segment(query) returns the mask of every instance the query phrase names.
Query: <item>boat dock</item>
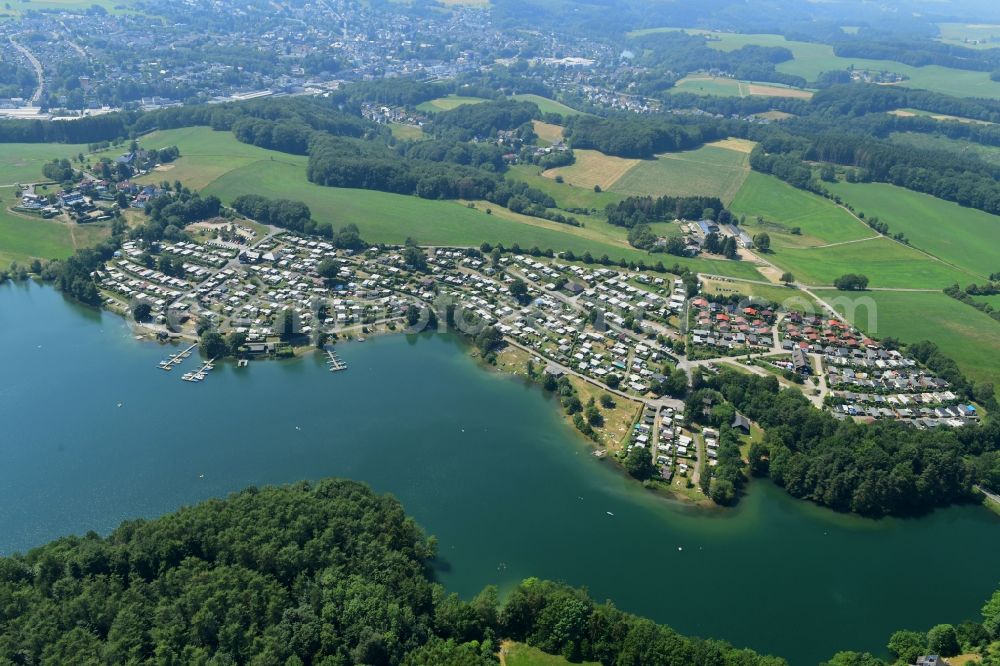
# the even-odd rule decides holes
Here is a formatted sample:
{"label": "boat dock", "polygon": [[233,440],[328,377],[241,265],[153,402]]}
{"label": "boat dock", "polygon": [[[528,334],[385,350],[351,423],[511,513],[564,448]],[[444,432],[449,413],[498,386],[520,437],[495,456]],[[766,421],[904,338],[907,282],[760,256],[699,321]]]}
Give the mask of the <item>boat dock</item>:
{"label": "boat dock", "polygon": [[347,364],[341,360],[333,350],[327,350],[328,360],[327,362],[330,367],[330,372],[335,372],[345,370],[347,369]]}
{"label": "boat dock", "polygon": [[183,375],[182,380],[195,383],[203,381],[207,377],[207,373],[214,369],[214,359],[207,362],[198,370],[194,372],[190,372]]}
{"label": "boat dock", "polygon": [[166,359],[159,362],[159,368],[166,371],[172,370],[174,366],[179,365],[185,360],[190,357],[197,345],[193,344],[179,353],[172,354]]}

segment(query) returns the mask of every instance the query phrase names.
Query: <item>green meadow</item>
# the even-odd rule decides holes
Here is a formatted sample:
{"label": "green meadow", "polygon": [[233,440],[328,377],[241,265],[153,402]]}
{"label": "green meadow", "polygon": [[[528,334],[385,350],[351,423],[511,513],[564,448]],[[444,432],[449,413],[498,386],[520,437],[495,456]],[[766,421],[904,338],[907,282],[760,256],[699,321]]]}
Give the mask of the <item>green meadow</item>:
{"label": "green meadow", "polygon": [[875,288],[941,289],[956,282],[964,282],[969,279],[967,274],[928,256],[915,249],[883,237],[859,242],[808,248],[777,248],[767,258],[783,269],[790,270],[799,281],[809,285],[831,285],[836,278],[847,273],[858,273],[866,275],[870,279],[869,286]]}
{"label": "green meadow", "polygon": [[543,114],[550,113],[554,113],[566,116],[571,115],[583,115],[581,112],[562,103],[545,97],[533,94],[516,94],[511,97],[519,101],[523,101],[534,102]]}
{"label": "green meadow", "polygon": [[417,110],[427,113],[432,113],[450,110],[466,104],[474,104],[486,101],[484,98],[454,95],[454,94],[428,101],[417,105]]}
{"label": "green meadow", "polygon": [[750,171],[747,153],[710,145],[706,145],[695,150],[662,154],[651,160],[643,160],[623,174],[611,187],[611,191],[629,195],[717,196],[725,203],[731,203],[743,185]]}
{"label": "green meadow", "polygon": [[36,143],[6,143],[0,146],[0,187],[20,183],[27,183],[45,180],[42,171],[43,164],[56,158],[70,158],[88,150],[86,145],[70,144]]}
{"label": "green meadow", "polygon": [[938,27],[940,31],[939,41],[958,46],[975,49],[986,49],[1000,47],[1000,25],[988,24],[939,23]]}
{"label": "green meadow", "polygon": [[[504,642],[501,663],[507,666],[569,666],[570,662],[558,655],[551,655],[531,646],[522,643]],[[600,666],[595,662],[578,662],[579,666]]]}
{"label": "green meadow", "polygon": [[1000,271],[1000,217],[920,193],[883,183],[837,183],[828,185],[829,189],[839,195],[857,210],[862,211],[868,216],[876,216],[889,225],[890,233],[902,232],[914,246],[966,271],[961,281],[963,285],[977,278],[984,279],[991,273]]}
{"label": "green meadow", "polygon": [[[887,70],[905,75],[909,78],[899,85],[930,90],[960,97],[984,97],[1000,99],[1000,83],[991,80],[988,72],[978,72],[931,65],[920,67],[909,66],[895,61],[840,57],[835,55],[830,45],[789,40],[778,34],[752,34],[722,33],[698,30],[687,30],[695,34],[704,34],[710,36],[709,46],[725,51],[734,50],[746,45],[777,46],[788,48],[793,54],[793,60],[778,64],[776,68],[780,72],[802,76],[808,81],[814,81],[820,72],[834,70],[843,70],[853,65],[857,69],[865,69],[878,71]],[[663,28],[642,31],[633,35],[672,30],[676,28]]]}
{"label": "green meadow", "polygon": [[[771,237],[772,248],[797,248],[823,245],[869,238],[875,233],[848,212],[823,197],[795,188],[773,176],[750,171],[731,205],[731,209],[736,215],[746,215],[745,226],[752,235],[764,231]],[[764,217],[764,224],[760,225],[755,221],[758,216]],[[802,233],[797,235],[790,233],[796,226]]]}
{"label": "green meadow", "polygon": [[942,150],[965,155],[972,154],[987,162],[996,166],[1000,166],[1000,147],[984,145],[937,135],[912,132],[894,132],[889,136],[890,141],[897,144],[921,149]]}
{"label": "green meadow", "polygon": [[609,203],[616,203],[625,198],[625,194],[609,191],[596,192],[591,188],[579,187],[566,182],[560,183],[551,178],[542,175],[539,167],[529,164],[519,164],[511,167],[508,172],[508,177],[525,182],[529,185],[546,193],[555,200],[559,208],[576,208],[595,209],[601,212]]}
{"label": "green meadow", "polygon": [[[854,314],[854,323],[871,335],[879,337],[893,336],[905,342],[929,340],[939,345],[944,354],[954,359],[969,378],[975,381],[991,381],[995,383],[1000,375],[1000,323],[972,307],[940,293],[902,292],[865,292],[857,297],[871,300],[875,306],[874,316],[870,317],[867,309],[859,306]],[[825,299],[835,298],[832,292],[823,291],[816,294]],[[838,310],[849,315],[851,309],[834,303]]]}
{"label": "green meadow", "polygon": [[478,246],[484,242],[499,243],[510,246],[516,243],[525,249],[537,246],[542,249],[569,250],[579,254],[589,251],[595,258],[607,253],[612,258],[651,262],[662,260],[667,266],[677,260],[695,270],[740,277],[759,278],[752,264],[732,261],[675,258],[667,255],[654,255],[629,247],[625,241],[624,230],[613,229],[620,236],[612,238],[609,226],[601,221],[594,222],[595,228],[585,227],[581,229],[535,218],[513,219],[505,213],[486,214],[482,203],[473,209],[458,202],[421,199],[417,197],[365,190],[324,187],[307,182],[303,166],[277,161],[262,161],[235,170],[215,180],[204,192],[218,196],[227,202],[242,194],[252,193],[267,197],[292,199],[307,203],[317,220],[330,222],[336,226],[356,224],[367,241],[399,244],[409,237],[424,245]]}

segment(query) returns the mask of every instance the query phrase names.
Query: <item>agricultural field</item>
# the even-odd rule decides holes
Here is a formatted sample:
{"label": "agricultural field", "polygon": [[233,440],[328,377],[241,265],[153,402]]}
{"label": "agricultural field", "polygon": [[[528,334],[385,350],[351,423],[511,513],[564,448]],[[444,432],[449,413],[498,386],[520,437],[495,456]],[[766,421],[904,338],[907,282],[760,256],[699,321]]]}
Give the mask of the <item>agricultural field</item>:
{"label": "agricultural field", "polygon": [[557,101],[548,98],[533,94],[516,94],[511,97],[519,101],[535,102],[542,114],[551,113],[556,113],[564,116],[573,115],[583,115],[581,112]]}
{"label": "agricultural field", "polygon": [[611,185],[610,191],[631,195],[716,196],[728,204],[733,201],[749,173],[748,151],[735,150],[717,145],[706,145],[696,150],[662,154],[651,160],[642,160],[627,171]]}
{"label": "agricultural field", "polygon": [[[902,292],[866,292],[857,296],[871,299],[876,308],[870,325],[867,309],[859,307],[854,315],[854,323],[871,335],[879,337],[892,336],[906,342],[929,340],[939,345],[943,353],[956,361],[964,374],[974,381],[995,381],[1000,375],[1000,323],[972,307],[940,293]],[[827,301],[835,297],[833,292],[821,291],[816,294]],[[833,304],[842,313],[849,315],[847,308]]]}
{"label": "agricultural field", "polygon": [[957,282],[968,282],[967,274],[924,254],[917,250],[883,237],[858,242],[808,248],[777,248],[766,258],[781,268],[792,272],[798,281],[808,285],[831,285],[835,279],[844,274],[859,273],[868,276],[872,288],[940,289]]}
{"label": "agricultural field", "polygon": [[8,209],[14,202],[12,188],[0,188],[0,267],[6,268],[12,261],[24,265],[37,258],[43,260],[68,258],[77,248],[93,245],[110,236],[110,226],[106,223],[95,223],[84,225],[69,224],[54,220],[47,220],[34,216],[15,213]]}
{"label": "agricultural field", "polygon": [[721,77],[714,77],[706,75],[692,75],[679,80],[671,90],[675,92],[683,92],[701,95],[749,97],[750,96],[787,97],[806,99],[811,98],[813,93],[809,91],[797,88],[768,83],[758,83]]}
{"label": "agricultural field", "polygon": [[541,170],[538,166],[529,164],[520,164],[510,167],[507,173],[507,177],[525,182],[531,186],[544,192],[555,200],[559,208],[567,209],[572,208],[602,211],[610,203],[616,203],[625,198],[624,194],[607,191],[595,192],[592,187],[584,187],[573,185],[568,182],[558,183],[551,177],[543,175]]}
{"label": "agricultural field", "polygon": [[608,190],[628,171],[641,162],[641,160],[607,155],[595,150],[582,149],[573,151],[577,161],[572,165],[545,170],[543,176],[554,179],[560,175],[565,182],[578,187],[592,189],[597,185],[603,190]]}
{"label": "agricultural field", "polygon": [[452,95],[435,99],[417,105],[417,110],[427,113],[432,113],[450,110],[466,104],[473,104],[486,101],[484,98],[465,96]]}
{"label": "agricultural field", "polygon": [[943,150],[962,155],[972,154],[993,165],[1000,166],[1000,147],[983,145],[958,139],[953,139],[942,136],[912,132],[893,132],[888,139],[894,143],[919,149]]}
{"label": "agricultural field", "polygon": [[[909,78],[899,85],[930,90],[960,97],[984,97],[1000,99],[1000,83],[990,80],[989,73],[955,69],[934,65],[915,67],[892,61],[839,57],[835,55],[830,45],[789,40],[780,35],[770,34],[752,34],[722,33],[698,30],[687,30],[694,34],[703,34],[710,37],[710,46],[722,50],[735,50],[745,45],[778,46],[789,48],[794,56],[793,60],[778,64],[776,68],[780,72],[802,76],[808,81],[814,81],[820,72],[834,70],[843,70],[852,65],[857,69],[898,72]],[[671,30],[675,28],[651,29],[642,33]]]}
{"label": "agricultural field", "polygon": [[0,149],[0,187],[21,183],[27,183],[45,180],[41,170],[44,164],[56,158],[69,158],[87,152],[87,146],[83,144],[29,143],[4,143]]}
{"label": "agricultural field", "polygon": [[918,116],[925,117],[941,121],[948,121],[988,125],[996,124],[991,122],[958,116],[936,113],[913,108],[902,108],[890,111],[887,113],[900,117],[911,117]]}
{"label": "agricultural field", "polygon": [[[730,207],[736,215],[746,215],[745,226],[752,235],[765,230],[771,238],[772,249],[812,247],[872,237],[875,233],[845,210],[823,197],[795,188],[773,176],[750,171]],[[790,232],[797,226],[802,233],[796,236]],[[756,222],[758,215],[764,218],[763,225]]]}
{"label": "agricultural field", "polygon": [[80,11],[88,9],[96,5],[101,7],[110,13],[120,14],[138,11],[129,5],[133,4],[128,0],[18,0],[6,3],[2,11],[7,14],[0,13],[0,20],[5,16],[17,16],[29,11],[56,10],[64,10],[69,11],[76,10]]}
{"label": "agricultural field", "polygon": [[[416,197],[364,190],[323,187],[307,182],[303,166],[276,161],[262,161],[236,170],[213,182],[205,191],[227,202],[242,194],[252,193],[267,197],[292,199],[307,203],[317,220],[332,222],[336,227],[353,223],[359,227],[362,237],[371,242],[402,243],[408,236],[426,245],[478,246],[485,241],[511,246],[516,243],[525,248],[536,246],[542,249],[569,250],[579,254],[589,251],[595,258],[607,253],[610,257],[653,263],[660,260],[669,265],[677,261],[695,270],[754,279],[759,276],[751,263],[733,261],[677,258],[667,255],[654,255],[629,247],[625,241],[625,232],[596,221],[581,229],[531,217],[531,225],[510,217],[509,211],[486,215],[483,204],[473,209],[459,202],[420,199]],[[607,240],[598,240],[594,234],[605,230]]]}
{"label": "agricultural field", "polygon": [[959,268],[965,273],[960,281],[963,285],[977,279],[983,280],[991,273],[1000,271],[1000,217],[920,193],[883,183],[842,183],[828,184],[829,189],[855,208],[869,216],[876,216],[889,225],[890,233],[902,232],[913,246]]}
{"label": "agricultural field", "polygon": [[1000,25],[989,24],[938,23],[940,33],[938,40],[948,44],[975,49],[986,49],[1000,47]]}

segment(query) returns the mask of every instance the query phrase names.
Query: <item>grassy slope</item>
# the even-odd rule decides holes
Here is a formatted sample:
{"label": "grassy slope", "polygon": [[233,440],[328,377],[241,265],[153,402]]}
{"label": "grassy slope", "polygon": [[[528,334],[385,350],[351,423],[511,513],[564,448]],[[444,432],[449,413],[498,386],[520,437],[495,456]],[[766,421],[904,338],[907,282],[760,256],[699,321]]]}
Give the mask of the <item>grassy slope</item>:
{"label": "grassy slope", "polygon": [[13,261],[24,264],[35,258],[43,259],[64,258],[73,253],[73,242],[68,225],[46,220],[21,217],[8,212],[5,205],[0,212],[0,266],[5,268]]}
{"label": "grassy slope", "polygon": [[541,175],[541,169],[535,165],[523,164],[512,167],[508,173],[509,177],[526,182],[527,184],[548,194],[554,198],[560,208],[593,208],[601,211],[610,203],[615,203],[625,198],[624,194],[606,191],[596,192],[591,188],[575,186],[567,182],[557,183],[554,179]]}
{"label": "grassy slope", "polygon": [[[571,663],[561,656],[551,655],[531,646],[521,643],[506,642],[504,646],[505,652],[502,662],[505,666],[567,666]],[[597,662],[580,662],[580,666],[598,666]]]}
{"label": "grassy slope", "polygon": [[[569,250],[579,253],[590,251],[595,257],[606,253],[611,257],[651,261],[662,260],[669,265],[676,258],[664,255],[651,255],[626,246],[623,231],[618,242],[596,240],[579,234],[593,232],[588,227],[582,230],[542,220],[533,220],[531,225],[497,214],[488,216],[481,210],[470,209],[457,202],[429,200],[374,191],[322,187],[308,182],[303,167],[278,161],[262,161],[233,171],[213,182],[205,191],[228,201],[241,194],[254,193],[269,197],[299,200],[309,205],[316,219],[331,222],[336,226],[352,223],[358,226],[364,238],[372,242],[401,243],[409,236],[426,245],[478,246],[485,241],[510,245],[517,243],[526,249],[536,245],[542,249]],[[759,277],[751,265],[738,262],[699,260],[682,260],[696,270],[720,273],[737,277]]]}
{"label": "grassy slope", "polygon": [[550,113],[555,113],[566,116],[571,115],[583,115],[581,112],[562,103],[548,98],[533,94],[517,94],[512,96],[514,100],[534,102],[543,114]]}
{"label": "grassy slope", "polygon": [[[869,292],[860,296],[872,299],[876,306],[874,325],[869,327],[867,312],[862,308],[858,309],[855,323],[872,335],[897,337],[906,343],[927,339],[937,343],[945,354],[953,358],[965,374],[975,381],[996,381],[1000,376],[1000,323],[971,307],[940,293],[898,292]],[[821,298],[831,298],[831,292],[819,292]]]}
{"label": "grassy slope", "polygon": [[901,84],[908,87],[921,88],[961,97],[979,97],[1000,98],[1000,83],[989,80],[989,73],[960,70],[937,66],[915,67],[892,61],[855,58],[843,58],[834,55],[832,47],[828,45],[786,40],[783,36],[770,34],[759,34],[711,33],[719,40],[710,42],[710,46],[723,50],[734,50],[745,45],[782,46],[790,49],[794,56],[793,60],[778,64],[777,71],[802,76],[812,82],[821,71],[842,70],[853,64],[857,69],[886,70],[906,75],[910,78]]}
{"label": "grassy slope", "polygon": [[[891,185],[879,183],[860,184],[838,183],[829,186],[830,190],[838,194],[858,210],[863,210],[868,216],[877,216],[888,224],[892,233],[903,232],[910,240],[912,245],[985,279],[990,273],[1000,271],[1000,217]],[[976,275],[970,275],[965,277],[970,282]]]}
{"label": "grassy slope", "polygon": [[557,176],[562,176],[566,183],[586,189],[592,189],[596,184],[604,190],[609,190],[627,172],[639,164],[642,160],[606,155],[596,150],[586,149],[574,150],[575,162],[571,165],[545,170],[544,175],[553,179]]}
{"label": "grassy slope", "polygon": [[713,146],[704,146],[695,150],[676,153],[665,153],[652,160],[644,160],[628,171],[613,184],[612,191],[628,194],[659,196],[663,195],[686,196],[701,195],[718,196],[727,204],[733,201],[749,173],[748,154]]}
{"label": "grassy slope", "polygon": [[465,96],[449,95],[448,96],[421,103],[416,108],[421,111],[428,113],[450,110],[466,104],[473,104],[482,102],[487,100],[482,98]]}
{"label": "grassy slope", "polygon": [[45,180],[42,171],[43,165],[55,158],[69,158],[87,150],[87,146],[83,144],[23,143],[5,143],[0,146],[0,186],[12,185],[16,183],[27,183]]}
{"label": "grassy slope", "polygon": [[812,312],[818,312],[820,306],[811,296],[795,288],[778,285],[769,285],[746,282],[733,282],[715,279],[705,279],[703,283],[703,293],[728,295],[737,294],[742,296],[765,300],[771,302],[783,303],[788,302],[789,307],[793,307],[791,299],[798,299],[797,305],[801,308],[802,302],[809,303]]}
{"label": "grassy slope", "polygon": [[1000,166],[1000,147],[977,144],[957,139],[952,139],[941,136],[911,132],[895,132],[890,137],[891,142],[901,145],[910,146],[921,149],[943,150],[959,154],[973,154],[991,164]]}
{"label": "grassy slope", "polygon": [[[731,210],[738,215],[746,215],[746,226],[750,232],[768,231],[774,248],[812,246],[867,238],[875,234],[868,227],[854,218],[847,212],[824,198],[795,188],[772,176],[751,171],[733,201]],[[797,226],[802,230],[802,236],[796,236],[786,232]],[[755,222],[757,216],[761,216],[770,224],[760,227]]]}

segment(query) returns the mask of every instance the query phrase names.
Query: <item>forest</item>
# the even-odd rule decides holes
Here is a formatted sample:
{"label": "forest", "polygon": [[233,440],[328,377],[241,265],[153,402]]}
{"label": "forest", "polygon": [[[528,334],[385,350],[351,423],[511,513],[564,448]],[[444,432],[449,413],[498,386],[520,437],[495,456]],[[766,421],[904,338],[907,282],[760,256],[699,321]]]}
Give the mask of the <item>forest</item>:
{"label": "forest", "polygon": [[437,541],[426,537],[398,501],[353,481],[332,479],[283,487],[248,488],[225,499],[213,499],[156,519],[125,522],[105,538],[94,533],[62,538],[23,554],[0,559],[0,661],[14,664],[193,664],[316,665],[495,666],[501,638],[521,641],[566,658],[632,666],[782,666],[785,660],[731,647],[726,642],[685,637],[669,628],[591,600],[585,592],[557,583],[528,579],[513,589],[501,604],[496,588],[486,588],[469,602],[446,592],[431,576]]}

